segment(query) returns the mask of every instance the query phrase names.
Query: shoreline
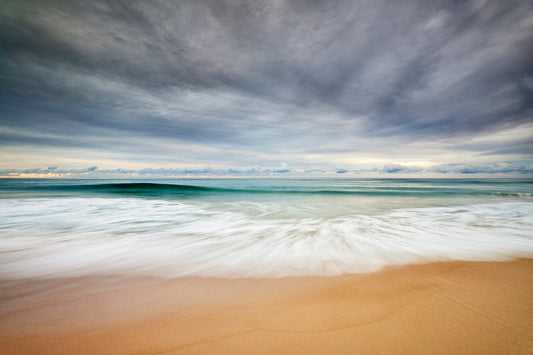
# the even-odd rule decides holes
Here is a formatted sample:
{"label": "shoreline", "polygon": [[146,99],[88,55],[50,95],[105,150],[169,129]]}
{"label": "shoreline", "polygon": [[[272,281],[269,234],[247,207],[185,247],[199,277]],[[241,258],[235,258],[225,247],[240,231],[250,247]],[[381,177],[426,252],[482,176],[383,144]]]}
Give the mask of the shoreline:
{"label": "shoreline", "polygon": [[459,353],[533,353],[533,258],[501,262],[467,262],[459,261],[389,267],[375,273],[322,277],[296,277],[276,279],[222,279],[194,278],[162,279],[150,277],[115,276],[91,276],[61,279],[0,280],[0,347],[5,354],[36,353],[111,353],[116,354],[147,353]]}

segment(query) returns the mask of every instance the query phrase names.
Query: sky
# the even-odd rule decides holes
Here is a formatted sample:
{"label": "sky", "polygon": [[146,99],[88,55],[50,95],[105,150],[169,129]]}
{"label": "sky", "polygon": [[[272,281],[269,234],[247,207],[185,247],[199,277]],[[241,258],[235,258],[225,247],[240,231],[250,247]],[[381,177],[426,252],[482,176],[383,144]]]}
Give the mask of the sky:
{"label": "sky", "polygon": [[506,176],[533,177],[533,4],[527,0],[434,0],[408,0],[250,1],[200,0],[160,1],[0,0],[0,177],[147,177],[218,176]]}

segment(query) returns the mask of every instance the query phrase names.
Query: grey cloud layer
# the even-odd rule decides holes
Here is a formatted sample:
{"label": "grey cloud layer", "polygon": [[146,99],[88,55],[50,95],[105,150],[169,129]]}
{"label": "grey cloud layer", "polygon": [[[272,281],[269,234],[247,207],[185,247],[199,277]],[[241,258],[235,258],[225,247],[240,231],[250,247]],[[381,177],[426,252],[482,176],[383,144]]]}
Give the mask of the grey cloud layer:
{"label": "grey cloud layer", "polygon": [[[146,138],[199,143],[252,155],[263,151],[275,155],[287,152],[312,153],[332,151],[357,152],[376,148],[365,139],[378,138],[391,142],[443,139],[450,136],[465,138],[510,128],[533,121],[533,8],[527,0],[499,1],[285,1],[33,1],[19,0],[2,2],[0,14],[0,123],[3,145],[72,146],[123,150],[143,150]],[[531,158],[531,140],[509,141],[462,147],[480,154],[516,154]],[[209,154],[200,157],[209,161]]]}

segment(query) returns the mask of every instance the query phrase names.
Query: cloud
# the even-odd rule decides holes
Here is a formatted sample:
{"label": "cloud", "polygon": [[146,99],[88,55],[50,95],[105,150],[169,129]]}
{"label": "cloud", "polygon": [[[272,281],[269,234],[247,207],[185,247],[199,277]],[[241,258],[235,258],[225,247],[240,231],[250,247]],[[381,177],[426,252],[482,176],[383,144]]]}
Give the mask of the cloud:
{"label": "cloud", "polygon": [[[178,3],[162,1],[44,1],[20,0],[3,3],[0,19],[0,148],[77,149],[87,152],[112,152],[131,164],[158,156],[163,160],[183,159],[182,164],[223,164],[241,169],[266,160],[270,166],[303,161],[303,156],[322,154],[321,161],[309,161],[304,170],[331,168],[345,163],[333,160],[340,154],[364,153],[374,158],[382,148],[378,142],[385,141],[398,146],[404,142],[412,157],[423,153],[415,143],[435,142],[440,144],[434,156],[463,156],[461,148],[485,156],[514,155],[500,159],[531,159],[531,141],[480,141],[476,139],[527,124],[533,117],[533,26],[531,5],[523,0],[462,2],[409,0],[400,2],[339,0],[328,2],[305,1],[247,2],[185,0]],[[469,144],[445,144],[450,137]],[[291,170],[281,167],[270,173],[286,173]],[[396,166],[382,168],[394,173]]]}
{"label": "cloud", "polygon": [[524,175],[533,173],[533,163],[523,162],[521,163],[505,163],[479,164],[449,164],[436,166],[429,169],[429,172],[445,174],[464,174],[468,175],[473,174],[520,174]]}
{"label": "cloud", "polygon": [[291,171],[286,163],[282,163],[280,167],[276,169],[273,170],[273,172],[278,173],[287,173]]}
{"label": "cloud", "polygon": [[391,174],[403,173],[401,174],[408,174],[417,173],[423,171],[424,169],[420,167],[412,166],[404,166],[397,164],[389,164],[378,170],[382,173]]}
{"label": "cloud", "polygon": [[98,168],[97,166],[93,166],[91,167],[90,167],[84,170],[86,171],[83,172],[92,172],[97,170]]}
{"label": "cloud", "polygon": [[513,176],[531,176],[533,172],[533,162],[507,162],[505,163],[470,164],[463,163],[459,164],[443,164],[426,168],[414,166],[405,166],[397,164],[388,164],[382,167],[375,167],[360,169],[350,169],[338,168],[330,170],[322,169],[290,169],[286,163],[277,168],[254,166],[243,168],[215,168],[207,165],[202,167],[158,168],[128,169],[119,168],[115,169],[99,169],[95,166],[86,168],[68,169],[56,167],[48,168],[30,168],[24,169],[0,168],[0,176],[9,177],[54,177],[113,178],[151,178],[155,177],[164,178],[193,177],[232,177],[269,177],[290,176],[299,177],[303,176],[332,177],[338,174],[346,174],[351,177],[380,176],[396,176],[400,175],[409,176],[488,176],[492,175]]}

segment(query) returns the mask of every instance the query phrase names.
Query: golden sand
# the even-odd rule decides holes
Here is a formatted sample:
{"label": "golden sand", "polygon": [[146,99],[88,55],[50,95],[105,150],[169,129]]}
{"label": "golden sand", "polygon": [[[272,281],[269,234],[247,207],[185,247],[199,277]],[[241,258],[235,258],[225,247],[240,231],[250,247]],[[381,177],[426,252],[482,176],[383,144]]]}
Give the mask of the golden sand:
{"label": "golden sand", "polygon": [[372,274],[339,276],[326,278],[240,279],[234,280],[186,278],[168,280],[151,278],[98,276],[70,279],[2,281],[0,292],[0,354],[315,354],[452,354],[465,353],[488,354],[533,354],[533,260],[521,259],[509,262],[456,262],[396,267]]}

